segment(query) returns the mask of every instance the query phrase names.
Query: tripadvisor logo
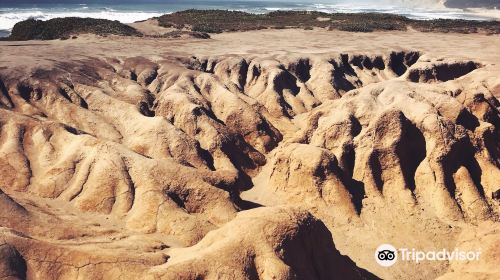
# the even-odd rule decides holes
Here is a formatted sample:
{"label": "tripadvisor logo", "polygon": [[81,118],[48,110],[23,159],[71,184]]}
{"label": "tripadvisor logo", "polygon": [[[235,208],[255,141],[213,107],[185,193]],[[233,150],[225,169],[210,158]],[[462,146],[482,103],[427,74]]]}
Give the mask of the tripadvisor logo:
{"label": "tripadvisor logo", "polygon": [[397,261],[397,257],[398,257],[396,248],[389,244],[383,244],[378,247],[375,253],[375,259],[378,264],[382,266],[387,267],[394,265]]}
{"label": "tripadvisor logo", "polygon": [[481,252],[480,250],[472,251],[463,251],[456,248],[452,251],[448,251],[447,249],[443,249],[436,251],[420,251],[415,249],[401,248],[397,249],[393,246],[389,244],[383,244],[378,247],[375,252],[375,259],[378,264],[384,267],[389,267],[395,264],[398,260],[398,256],[401,261],[408,261],[417,263],[417,264],[423,261],[478,261],[480,257]]}

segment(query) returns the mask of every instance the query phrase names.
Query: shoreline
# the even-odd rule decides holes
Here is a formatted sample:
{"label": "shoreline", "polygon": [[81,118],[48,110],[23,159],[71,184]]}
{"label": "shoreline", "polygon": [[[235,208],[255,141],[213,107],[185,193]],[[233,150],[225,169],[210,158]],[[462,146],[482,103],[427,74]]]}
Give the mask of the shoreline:
{"label": "shoreline", "polygon": [[[441,7],[433,9],[432,8],[408,7],[400,6],[402,7],[364,6],[355,9],[341,4],[329,5],[317,4],[310,7],[302,6],[302,9],[298,6],[293,8],[281,7],[272,8],[268,7],[261,10],[255,10],[248,8],[238,8],[230,6],[226,9],[218,7],[211,7],[200,9],[201,10],[217,9],[231,11],[245,12],[253,14],[265,14],[278,11],[298,12],[300,11],[353,14],[374,13],[393,15],[401,15],[413,20],[459,19],[457,20],[489,21],[500,20],[500,10],[496,9],[478,8],[451,8]],[[115,20],[125,24],[134,23],[168,14],[185,11],[190,8],[168,10],[167,8],[133,10],[116,7],[96,6],[89,9],[89,7],[79,5],[74,8],[67,8],[60,10],[43,7],[24,8],[8,7],[0,8],[0,12],[1,31],[9,31],[18,22],[32,18],[43,20],[49,20],[55,18],[76,17]]]}
{"label": "shoreline", "polygon": [[500,21],[481,21],[450,19],[416,20],[404,16],[378,13],[329,13],[305,11],[277,11],[264,14],[255,14],[243,12],[222,10],[196,10],[192,9],[164,15],[128,24],[102,19],[72,17],[56,18],[45,21],[31,19],[16,23],[9,36],[0,39],[9,41],[43,39],[41,40],[68,39],[73,36],[88,33],[99,35],[150,36],[149,29],[155,29],[154,36],[159,37],[170,37],[191,32],[199,34],[193,36],[209,38],[209,34],[228,32],[268,29],[301,29],[310,30],[316,28],[354,32],[367,32],[400,30],[404,31],[415,30],[426,32],[455,33],[473,33],[500,34]]}

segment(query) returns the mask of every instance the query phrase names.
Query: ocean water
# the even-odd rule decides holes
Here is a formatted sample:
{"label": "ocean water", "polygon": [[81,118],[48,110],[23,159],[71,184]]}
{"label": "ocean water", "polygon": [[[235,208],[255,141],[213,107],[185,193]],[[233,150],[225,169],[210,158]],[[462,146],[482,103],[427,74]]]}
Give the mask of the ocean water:
{"label": "ocean water", "polygon": [[264,13],[279,10],[311,10],[327,12],[344,12],[349,13],[374,12],[398,14],[417,19],[433,19],[438,18],[484,20],[500,19],[500,10],[491,10],[487,12],[474,10],[449,9],[440,4],[438,0],[416,0],[412,1],[398,0],[375,1],[363,0],[354,1],[340,0],[297,1],[293,0],[283,1],[258,1],[254,0],[238,1],[221,0],[217,1],[209,0],[86,0],[0,0],[0,36],[7,36],[12,28],[17,22],[31,18],[43,20],[59,17],[88,17],[115,20],[125,23],[129,23],[146,19],[177,11],[189,9],[220,9],[244,11],[254,13]]}

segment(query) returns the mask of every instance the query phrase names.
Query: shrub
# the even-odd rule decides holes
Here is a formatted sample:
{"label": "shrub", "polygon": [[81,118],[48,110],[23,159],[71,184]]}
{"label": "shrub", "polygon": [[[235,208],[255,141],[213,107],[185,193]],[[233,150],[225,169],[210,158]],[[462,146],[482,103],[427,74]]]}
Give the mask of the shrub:
{"label": "shrub", "polygon": [[100,35],[110,35],[139,36],[142,34],[130,26],[121,23],[117,21],[113,21],[102,19],[68,17],[66,18],[56,18],[45,21],[30,19],[16,23],[12,30],[9,40],[42,40],[65,39],[69,38],[75,34],[90,33]]}

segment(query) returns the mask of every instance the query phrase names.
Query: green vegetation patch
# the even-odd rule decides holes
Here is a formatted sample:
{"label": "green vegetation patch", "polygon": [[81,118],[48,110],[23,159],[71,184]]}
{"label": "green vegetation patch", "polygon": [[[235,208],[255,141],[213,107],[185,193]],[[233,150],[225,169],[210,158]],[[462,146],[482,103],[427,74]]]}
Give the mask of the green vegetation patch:
{"label": "green vegetation patch", "polygon": [[496,21],[476,21],[453,19],[434,19],[436,20],[420,21],[413,21],[411,24],[415,29],[424,32],[439,32],[468,33],[473,33],[484,32],[490,34],[500,34],[500,22]]}
{"label": "green vegetation patch", "polygon": [[45,21],[30,19],[17,23],[13,28],[10,36],[6,39],[18,41],[27,40],[42,40],[67,39],[72,35],[85,33],[89,33],[99,35],[111,35],[134,36],[139,36],[142,34],[132,27],[121,23],[117,21],[113,21],[102,19],[69,17],[65,18],[56,18]]}
{"label": "green vegetation patch", "polygon": [[[410,27],[419,31],[426,32],[482,33],[491,34],[500,34],[500,21],[477,21],[444,19],[430,20],[413,20],[399,15],[372,13],[357,13],[353,14],[339,13],[328,13],[308,11],[278,11],[265,14],[254,14],[236,11],[214,10],[188,10],[164,15],[158,18],[160,26],[176,28],[178,30],[160,37],[179,38],[183,36],[189,36],[197,38],[209,38],[208,33],[215,33],[245,31],[264,29],[275,29],[298,28],[306,30],[317,28],[355,32],[366,32],[399,30],[403,31]],[[1,40],[40,40],[67,39],[74,35],[88,33],[99,35],[143,36],[140,32],[128,25],[115,21],[100,19],[68,17],[69,18],[57,18],[45,21],[30,19],[17,23],[14,27],[10,36]]]}
{"label": "green vegetation patch", "polygon": [[367,32],[378,31],[405,30],[409,27],[425,32],[448,32],[469,33],[482,32],[490,34],[500,34],[500,23],[495,21],[441,20],[414,20],[398,15],[374,13],[327,13],[307,11],[278,11],[265,14],[252,14],[244,12],[219,10],[187,10],[158,17],[160,26],[178,28],[207,33],[215,33],[264,29],[274,29],[293,28],[310,29],[314,27],[327,28],[331,30],[340,30],[354,32]]}

